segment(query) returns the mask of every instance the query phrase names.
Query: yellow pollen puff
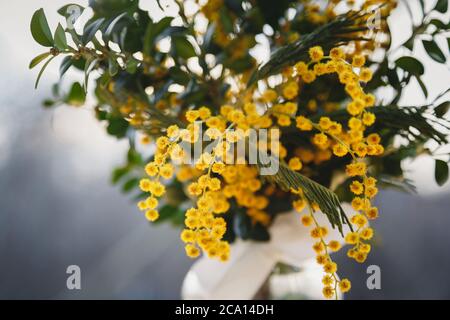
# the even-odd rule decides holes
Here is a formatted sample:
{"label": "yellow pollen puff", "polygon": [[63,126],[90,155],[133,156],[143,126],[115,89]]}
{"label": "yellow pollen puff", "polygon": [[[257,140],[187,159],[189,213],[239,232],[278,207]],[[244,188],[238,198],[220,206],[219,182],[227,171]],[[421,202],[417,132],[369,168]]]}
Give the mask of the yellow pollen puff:
{"label": "yellow pollen puff", "polygon": [[308,215],[305,215],[301,217],[301,221],[304,226],[310,226],[313,222],[313,221],[312,217]]}
{"label": "yellow pollen puff", "polygon": [[174,170],[172,165],[170,164],[166,164],[162,166],[159,171],[160,174],[163,178],[168,179],[172,177],[173,173]]}
{"label": "yellow pollen puff", "polygon": [[187,229],[186,229],[182,231],[180,237],[182,241],[186,243],[187,242],[194,242],[196,237],[196,235],[194,231]]}
{"label": "yellow pollen puff", "polygon": [[302,169],[302,163],[299,158],[295,157],[294,157],[290,159],[288,164],[289,168],[295,171],[298,171]]}
{"label": "yellow pollen puff", "polygon": [[317,253],[319,254],[325,250],[325,248],[324,244],[320,241],[319,241],[313,244],[313,250]]}
{"label": "yellow pollen puff", "polygon": [[326,286],[332,286],[330,285],[334,284],[334,280],[332,276],[328,275],[325,275],[322,279],[322,283]]}
{"label": "yellow pollen puff", "polygon": [[151,209],[155,209],[158,205],[158,200],[154,197],[148,197],[145,202],[147,207],[147,208]]}
{"label": "yellow pollen puff", "polygon": [[328,117],[321,117],[319,121],[319,126],[320,124],[321,129],[326,130],[328,130],[332,124],[332,122],[330,118]]}
{"label": "yellow pollen puff", "polygon": [[186,112],[186,118],[188,122],[192,123],[199,118],[199,111],[197,110],[190,110]]}
{"label": "yellow pollen puff", "polygon": [[336,272],[337,270],[337,264],[334,262],[328,261],[323,267],[324,272],[327,273],[332,274]]}
{"label": "yellow pollen puff", "polygon": [[323,58],[324,54],[322,49],[320,46],[316,46],[309,49],[309,55],[312,61],[316,62],[321,60]]}
{"label": "yellow pollen puff", "polygon": [[348,292],[351,288],[351,282],[347,279],[342,279],[339,283],[339,288],[342,293]]}
{"label": "yellow pollen puff", "polygon": [[340,242],[336,241],[337,240],[333,240],[328,243],[328,246],[331,250],[336,252],[337,251],[341,248],[341,246]]}
{"label": "yellow pollen puff", "polygon": [[286,127],[291,125],[291,120],[289,116],[285,115],[280,115],[278,118],[278,122],[277,120],[278,125],[283,126],[281,127]]}
{"label": "yellow pollen puff", "polygon": [[153,209],[151,209],[147,211],[146,210],[145,215],[146,219],[153,222],[154,221],[158,219],[159,218],[159,214],[157,210]]}
{"label": "yellow pollen puff", "polygon": [[140,189],[145,192],[146,192],[150,191],[151,183],[152,182],[148,179],[141,179],[139,185]]}
{"label": "yellow pollen puff", "polygon": [[371,69],[367,68],[361,68],[360,74],[359,75],[359,79],[364,82],[368,82],[372,79],[372,75],[373,73]]}
{"label": "yellow pollen puff", "polygon": [[326,144],[328,140],[328,139],[326,135],[322,133],[319,133],[314,135],[313,140],[314,144],[318,145],[316,146],[321,146]]}
{"label": "yellow pollen puff", "polygon": [[352,60],[352,66],[357,68],[362,67],[365,63],[365,57],[361,55],[355,55]]}
{"label": "yellow pollen puff", "polygon": [[364,186],[363,185],[361,182],[355,180],[351,183],[350,188],[351,192],[357,195],[358,195],[362,194],[364,190]]}
{"label": "yellow pollen puff", "polygon": [[295,82],[289,82],[288,84],[284,86],[283,91],[283,95],[286,99],[291,100],[297,97],[299,89],[297,83]]}
{"label": "yellow pollen puff", "polygon": [[178,136],[180,131],[178,126],[176,125],[172,125],[167,128],[167,136],[170,138],[174,138]]}
{"label": "yellow pollen puff", "polygon": [[262,98],[264,102],[274,102],[277,97],[277,92],[275,90],[269,89],[263,93]]}
{"label": "yellow pollen puff", "polygon": [[330,50],[330,56],[333,60],[337,60],[344,59],[345,57],[345,55],[342,49],[340,48],[334,48]]}
{"label": "yellow pollen puff", "polygon": [[360,228],[365,226],[367,223],[367,219],[364,215],[360,214],[357,214],[351,218],[351,222],[356,225]]}
{"label": "yellow pollen puff", "polygon": [[204,120],[210,117],[211,116],[211,112],[210,109],[204,106],[198,109],[198,114],[200,118],[200,119]]}
{"label": "yellow pollen puff", "polygon": [[375,122],[376,118],[374,114],[369,112],[365,112],[363,116],[363,118],[362,122],[367,126],[371,126]]}
{"label": "yellow pollen puff", "polygon": [[294,67],[297,73],[300,75],[304,74],[308,69],[308,68],[305,62],[301,61],[297,63]]}
{"label": "yellow pollen puff", "polygon": [[332,297],[335,295],[335,291],[333,287],[329,286],[325,286],[322,291],[323,296],[328,299],[334,298]]}
{"label": "yellow pollen puff", "polygon": [[161,197],[165,192],[165,187],[161,183],[157,181],[153,181],[150,186],[149,190],[152,194],[153,195],[157,197]]}
{"label": "yellow pollen puff", "polygon": [[379,214],[378,212],[378,208],[374,207],[372,207],[368,209],[367,213],[366,213],[368,218],[372,220],[376,219],[377,218]]}
{"label": "yellow pollen puff", "polygon": [[333,147],[333,154],[334,154],[339,157],[343,157],[344,156],[348,153],[348,149],[344,146],[341,144],[335,144]]}
{"label": "yellow pollen puff", "polygon": [[294,209],[298,212],[301,212],[306,206],[306,201],[302,199],[298,199],[298,200],[293,201],[293,205]]}
{"label": "yellow pollen puff", "polygon": [[201,192],[203,191],[199,184],[195,182],[192,182],[188,187],[188,193],[191,195],[196,196],[198,196],[203,193]]}
{"label": "yellow pollen puff", "polygon": [[199,256],[200,255],[200,251],[196,246],[189,244],[185,246],[186,255],[191,258],[195,258]]}
{"label": "yellow pollen puff", "polygon": [[298,128],[303,131],[308,131],[312,130],[313,127],[311,121],[305,117],[303,116],[298,116],[296,119],[296,124],[297,128]]}
{"label": "yellow pollen puff", "polygon": [[354,232],[349,232],[345,237],[345,239],[344,239],[347,244],[355,244],[359,241],[359,237],[358,233]]}
{"label": "yellow pollen puff", "polygon": [[360,237],[365,240],[370,240],[373,236],[374,233],[372,228],[368,227],[369,228],[366,228],[360,231]]}
{"label": "yellow pollen puff", "polygon": [[167,147],[169,143],[169,139],[167,137],[161,136],[163,137],[159,137],[156,141],[156,144],[159,149],[163,149]]}
{"label": "yellow pollen puff", "polygon": [[329,261],[329,257],[326,255],[321,254],[316,257],[316,261],[319,265],[323,265]]}
{"label": "yellow pollen puff", "polygon": [[316,75],[314,71],[310,70],[307,70],[306,72],[302,74],[302,78],[305,83],[311,83],[316,80]]}

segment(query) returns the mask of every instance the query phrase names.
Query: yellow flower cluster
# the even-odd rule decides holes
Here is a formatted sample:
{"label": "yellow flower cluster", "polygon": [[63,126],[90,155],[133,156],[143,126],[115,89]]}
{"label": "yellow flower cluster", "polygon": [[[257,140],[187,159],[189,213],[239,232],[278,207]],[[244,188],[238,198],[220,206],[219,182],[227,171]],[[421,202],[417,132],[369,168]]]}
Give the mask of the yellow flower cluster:
{"label": "yellow flower cluster", "polygon": [[[296,117],[296,126],[301,131],[317,130],[318,132],[312,136],[311,141],[318,149],[329,150],[337,157],[351,156],[352,162],[346,166],[346,174],[350,177],[357,177],[350,185],[350,190],[355,196],[352,202],[352,208],[359,212],[350,219],[356,231],[348,233],[345,237],[345,242],[353,246],[348,251],[348,256],[359,262],[364,262],[371,248],[365,240],[371,240],[374,231],[368,226],[368,219],[375,219],[378,215],[378,209],[370,203],[377,193],[376,179],[367,176],[367,168],[364,158],[368,156],[377,156],[383,154],[384,149],[380,142],[380,137],[376,132],[365,136],[365,129],[375,123],[375,115],[367,110],[375,104],[375,99],[373,95],[364,93],[361,83],[371,81],[372,73],[370,69],[363,67],[365,63],[365,57],[361,55],[354,55],[351,62],[347,62],[344,51],[339,48],[333,48],[326,57],[321,47],[314,47],[309,50],[310,63],[300,62],[295,65],[293,77],[297,76],[299,80],[306,84],[312,83],[318,77],[326,74],[337,73],[340,82],[345,86],[345,90],[351,99],[346,109],[350,116],[345,129],[342,124],[325,116],[321,117],[316,124],[304,115]],[[315,227],[311,232],[311,236],[320,240],[314,245],[314,249],[318,254],[317,261],[324,266],[325,272],[332,274],[324,279],[324,296],[328,298],[335,296],[337,286],[344,292],[350,289],[350,282],[346,279],[339,282],[335,274],[337,267],[331,260],[327,249],[333,249],[323,239],[326,235],[326,229],[317,225],[311,210],[310,216],[302,216],[302,223],[309,226],[314,222]],[[293,204],[295,208],[302,208],[297,202]],[[338,243],[334,244],[338,247]]]}
{"label": "yellow flower cluster", "polygon": [[339,251],[341,248],[340,242],[335,240],[326,241],[325,239],[328,234],[328,230],[325,226],[320,226],[314,216],[313,209],[317,207],[316,205],[308,203],[300,190],[298,190],[293,192],[299,195],[299,199],[293,202],[293,206],[298,212],[302,212],[306,206],[308,209],[308,213],[301,216],[301,221],[304,226],[311,227],[310,236],[317,241],[313,245],[313,249],[317,255],[316,258],[317,263],[323,266],[323,270],[326,274],[322,280],[324,286],[322,292],[325,297],[328,298],[338,297],[338,289],[343,293],[349,291],[351,287],[351,282],[347,279],[338,280],[337,272],[338,266],[331,258],[330,253]]}

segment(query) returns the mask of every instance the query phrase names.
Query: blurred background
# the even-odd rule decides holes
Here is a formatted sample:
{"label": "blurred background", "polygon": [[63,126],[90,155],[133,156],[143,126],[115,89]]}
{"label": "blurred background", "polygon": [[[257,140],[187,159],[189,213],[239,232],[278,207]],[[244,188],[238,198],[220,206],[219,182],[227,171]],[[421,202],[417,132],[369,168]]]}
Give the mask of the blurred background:
{"label": "blurred background", "polygon": [[[32,40],[29,28],[29,22],[34,11],[43,6],[53,30],[59,20],[56,10],[67,4],[67,0],[0,2],[0,20],[2,25],[0,71],[0,258],[0,299],[178,299],[183,278],[192,263],[185,255],[178,230],[168,225],[151,226],[146,223],[133,202],[109,183],[112,168],[122,163],[127,147],[125,141],[120,141],[107,135],[103,126],[95,120],[89,108],[76,109],[64,106],[44,111],[41,101],[50,95],[51,85],[58,77],[57,63],[53,63],[46,71],[37,92],[33,88],[37,70],[28,70],[29,60],[44,50]],[[377,200],[382,217],[373,224],[378,232],[378,243],[363,266],[347,259],[343,252],[336,257],[343,276],[352,278],[353,289],[346,297],[351,299],[450,299],[450,188],[448,183],[439,189],[434,180],[434,161],[424,157],[403,165],[418,188],[418,194],[411,195],[388,190],[383,191]],[[428,84],[430,100],[448,87],[450,76],[449,68],[434,62],[425,55],[419,44],[415,54],[425,62],[426,73],[422,80]],[[409,28],[398,28],[409,24],[404,7],[400,6],[392,18],[394,39],[406,39]],[[82,290],[67,290],[66,285],[66,267],[74,264],[80,266],[82,274]],[[368,290],[366,286],[366,267],[372,264],[379,265],[382,273],[381,290]],[[419,88],[414,82],[407,91],[402,104],[417,104],[425,101]],[[143,0],[146,9],[154,8],[154,0]],[[84,5],[88,1],[71,1]],[[432,5],[434,0],[426,0],[427,5]]]}

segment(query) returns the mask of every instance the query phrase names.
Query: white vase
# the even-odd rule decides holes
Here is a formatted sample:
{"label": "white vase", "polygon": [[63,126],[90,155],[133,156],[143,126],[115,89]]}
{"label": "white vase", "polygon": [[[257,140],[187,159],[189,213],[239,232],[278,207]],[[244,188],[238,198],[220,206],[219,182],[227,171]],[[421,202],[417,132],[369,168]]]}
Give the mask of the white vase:
{"label": "white vase", "polygon": [[[303,275],[297,275],[297,284],[305,288],[304,292],[310,298],[316,299],[321,298],[317,293],[321,285],[321,279],[323,273],[319,265],[315,266],[311,262],[315,255],[312,246],[314,241],[309,234],[309,230],[300,223],[299,213],[293,212],[284,214],[279,214],[269,229],[271,240],[267,242],[260,242],[237,240],[231,245],[231,257],[229,261],[224,263],[204,257],[197,260],[188,272],[183,282],[181,295],[183,299],[221,299],[226,300],[237,299],[248,300],[254,298],[263,285],[269,278],[276,265],[282,263],[305,270]],[[316,211],[315,216],[320,225],[329,225],[326,215]],[[343,238],[337,229],[331,229],[327,238],[338,240]],[[272,286],[278,284],[278,291],[283,290],[280,286],[282,281],[290,281],[273,278]],[[348,216],[352,209],[349,204],[345,203],[341,205]],[[313,280],[318,286],[313,287]]]}

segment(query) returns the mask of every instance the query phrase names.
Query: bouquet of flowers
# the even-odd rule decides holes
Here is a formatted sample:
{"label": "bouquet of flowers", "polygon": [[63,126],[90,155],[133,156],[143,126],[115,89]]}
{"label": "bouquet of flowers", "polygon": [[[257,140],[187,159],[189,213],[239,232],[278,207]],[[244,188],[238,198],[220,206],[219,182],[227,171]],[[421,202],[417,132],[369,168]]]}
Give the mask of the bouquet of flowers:
{"label": "bouquet of flowers", "polygon": [[[446,91],[425,105],[400,106],[399,102],[408,83],[417,82],[427,98],[427,85],[420,79],[425,71],[422,63],[411,55],[414,47],[423,46],[433,60],[445,64],[447,55],[437,43],[450,26],[439,18],[448,8],[447,0],[439,0],[429,9],[420,1],[404,1],[413,22],[417,15],[422,23],[413,26],[411,36],[397,48],[391,46],[390,14],[397,6],[397,0],[338,0],[318,1],[296,0],[224,0],[155,1],[154,10],[144,11],[137,0],[90,0],[88,8],[73,3],[58,9],[63,21],[52,33],[42,9],[36,11],[31,20],[31,34],[39,44],[50,49],[32,60],[30,68],[43,64],[36,83],[52,60],[63,55],[60,65],[61,78],[69,69],[80,70],[82,81],[67,85],[60,82],[54,86],[54,96],[44,102],[46,107],[68,104],[77,107],[84,106],[88,92],[92,97],[93,110],[110,135],[130,141],[126,164],[113,171],[112,182],[121,185],[124,192],[135,192],[137,204],[146,219],[155,223],[165,221],[182,226],[181,236],[187,255],[193,258],[203,255],[226,262],[232,254],[230,244],[236,237],[246,240],[267,241],[271,238],[268,229],[277,216],[293,209],[299,212],[299,218],[315,241],[313,248],[325,272],[323,293],[328,299],[351,288],[350,280],[337,277],[338,268],[330,254],[341,249],[341,239],[326,239],[329,228],[337,228],[348,246],[347,256],[362,264],[371,250],[370,240],[375,232],[367,223],[380,215],[373,201],[380,187],[393,187],[413,191],[413,184],[403,177],[402,160],[424,154],[432,155],[446,143],[450,124],[444,117],[450,105],[445,99]],[[448,178],[448,163],[440,158],[436,162],[436,180],[441,186]],[[351,202],[353,211],[349,216],[341,207],[341,202]],[[318,224],[317,214],[325,214],[329,225]],[[264,58],[264,51],[270,52],[270,57]]]}

